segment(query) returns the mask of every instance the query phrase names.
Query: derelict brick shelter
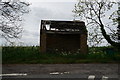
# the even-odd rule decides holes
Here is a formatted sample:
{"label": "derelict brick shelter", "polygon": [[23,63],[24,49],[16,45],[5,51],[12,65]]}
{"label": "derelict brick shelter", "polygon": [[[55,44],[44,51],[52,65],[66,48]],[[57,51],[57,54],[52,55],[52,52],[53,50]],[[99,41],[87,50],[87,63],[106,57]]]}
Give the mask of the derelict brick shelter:
{"label": "derelict brick shelter", "polygon": [[46,20],[41,20],[40,36],[40,42],[41,52],[45,53],[46,52],[53,51],[57,50],[55,51],[75,52],[79,50],[82,53],[87,53],[87,31],[85,25],[85,23],[81,21],[62,21]]}

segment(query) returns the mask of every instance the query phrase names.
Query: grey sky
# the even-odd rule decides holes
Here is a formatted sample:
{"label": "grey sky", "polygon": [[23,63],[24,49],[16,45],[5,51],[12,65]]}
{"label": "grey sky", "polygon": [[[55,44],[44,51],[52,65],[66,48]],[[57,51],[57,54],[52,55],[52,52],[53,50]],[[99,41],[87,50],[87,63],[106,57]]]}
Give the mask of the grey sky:
{"label": "grey sky", "polygon": [[[76,4],[78,0],[22,0],[28,2],[31,4],[30,7],[31,12],[29,14],[25,14],[24,17],[25,21],[23,22],[24,24],[23,26],[24,30],[22,34],[23,35],[21,39],[18,41],[24,43],[26,45],[39,45],[40,38],[39,40],[40,32],[40,21],[43,19],[48,19],[52,20],[50,19],[59,20],[72,20],[74,19],[73,15],[75,14],[71,11],[74,9],[74,5]],[[107,20],[105,19],[104,19],[105,21]]]}
{"label": "grey sky", "polygon": [[43,2],[39,0],[27,0],[30,1],[31,5],[30,7],[31,11],[30,13],[25,15],[24,30],[22,39],[19,41],[22,42],[26,45],[39,45],[39,40],[40,42],[39,38],[40,32],[39,33],[40,29],[40,23],[41,19],[48,19],[63,20],[72,20],[74,19],[72,11],[74,8],[74,6],[76,2],[70,1],[72,2],[68,1],[70,2],[65,1],[67,2],[56,2],[58,1],[48,2],[47,1],[45,2],[46,1]]}

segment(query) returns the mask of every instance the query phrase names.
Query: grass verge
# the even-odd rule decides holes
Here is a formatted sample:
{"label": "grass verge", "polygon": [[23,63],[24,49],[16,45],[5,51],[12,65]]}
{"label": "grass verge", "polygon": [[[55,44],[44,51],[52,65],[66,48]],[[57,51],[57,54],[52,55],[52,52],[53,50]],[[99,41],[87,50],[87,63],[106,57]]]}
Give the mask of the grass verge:
{"label": "grass verge", "polygon": [[39,64],[37,63],[42,64],[66,64],[81,63],[119,63],[120,61],[120,54],[119,52],[111,53],[107,53],[102,49],[106,49],[104,47],[102,48],[98,47],[100,48],[89,48],[89,52],[88,54],[72,53],[71,54],[65,53],[64,54],[58,53],[47,53],[43,54],[39,52],[39,47],[35,47],[33,46],[31,47],[3,47],[2,50],[2,63],[5,64]]}

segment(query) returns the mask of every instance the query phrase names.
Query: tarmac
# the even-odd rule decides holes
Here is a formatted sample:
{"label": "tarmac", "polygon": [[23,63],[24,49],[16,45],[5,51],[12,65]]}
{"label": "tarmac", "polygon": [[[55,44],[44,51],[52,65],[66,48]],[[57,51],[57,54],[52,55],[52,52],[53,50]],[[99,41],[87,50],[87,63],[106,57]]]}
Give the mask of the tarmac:
{"label": "tarmac", "polygon": [[2,75],[1,73],[2,80],[67,80],[65,79],[72,80],[78,80],[76,79],[81,80],[120,80],[120,65],[118,64],[3,64],[2,67]]}

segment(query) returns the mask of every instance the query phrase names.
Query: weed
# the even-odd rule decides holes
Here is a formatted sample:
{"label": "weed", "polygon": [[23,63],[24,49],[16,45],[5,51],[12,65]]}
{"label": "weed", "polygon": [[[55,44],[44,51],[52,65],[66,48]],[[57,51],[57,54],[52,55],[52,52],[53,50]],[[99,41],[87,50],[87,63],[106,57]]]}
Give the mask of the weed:
{"label": "weed", "polygon": [[111,53],[112,52],[108,53],[105,51],[107,47],[99,47],[89,48],[89,53],[87,54],[77,53],[79,52],[73,53],[68,53],[64,52],[60,53],[59,52],[55,53],[50,53],[52,52],[46,53],[44,54],[39,52],[40,47],[38,46],[33,46],[25,47],[19,46],[21,47],[3,47],[2,50],[2,56],[3,62],[1,63],[5,64],[9,64],[22,63],[34,64],[32,63],[37,64],[37,63],[46,64],[58,64],[56,63],[63,64],[79,63],[104,63],[115,62],[119,62],[120,60],[120,54],[119,52],[115,52],[111,54]]}

